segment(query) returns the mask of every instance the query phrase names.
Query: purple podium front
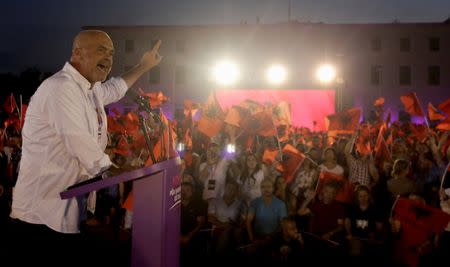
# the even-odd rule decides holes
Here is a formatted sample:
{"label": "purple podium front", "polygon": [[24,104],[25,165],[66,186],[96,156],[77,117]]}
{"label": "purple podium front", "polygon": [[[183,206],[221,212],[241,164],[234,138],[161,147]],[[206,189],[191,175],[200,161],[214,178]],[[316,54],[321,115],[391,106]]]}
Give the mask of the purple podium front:
{"label": "purple podium front", "polygon": [[179,249],[180,221],[181,179],[179,175],[181,160],[177,157],[156,164],[112,177],[75,187],[60,193],[62,199],[66,199],[89,193],[89,192],[116,185],[122,182],[133,181],[133,198],[134,204],[133,211],[131,267],[158,267],[162,266],[171,267],[179,267]]}

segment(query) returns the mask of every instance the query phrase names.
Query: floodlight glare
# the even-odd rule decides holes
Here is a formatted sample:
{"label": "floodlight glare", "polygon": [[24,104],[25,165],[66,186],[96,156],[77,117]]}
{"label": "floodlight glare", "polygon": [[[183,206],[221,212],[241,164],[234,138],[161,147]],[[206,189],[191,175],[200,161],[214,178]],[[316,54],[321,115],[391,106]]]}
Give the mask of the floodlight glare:
{"label": "floodlight glare", "polygon": [[224,61],[217,63],[213,70],[213,76],[216,82],[220,83],[219,84],[227,86],[227,85],[231,85],[237,81],[239,77],[239,69],[237,65],[234,62],[230,61]]}
{"label": "floodlight glare", "polygon": [[286,79],[287,75],[287,71],[286,70],[283,66],[279,65],[273,65],[269,67],[266,73],[266,77],[269,82],[273,84],[279,84],[283,83]]}
{"label": "floodlight glare", "polygon": [[178,152],[184,152],[185,148],[185,144],[181,142],[179,143],[178,143],[176,148]]}
{"label": "floodlight glare", "polygon": [[336,71],[334,67],[332,65],[328,64],[322,64],[318,69],[316,73],[316,76],[319,81],[323,83],[329,83],[333,81],[335,79],[336,75]]}
{"label": "floodlight glare", "polygon": [[234,154],[236,152],[236,148],[234,144],[227,144],[226,148],[226,152],[229,154]]}

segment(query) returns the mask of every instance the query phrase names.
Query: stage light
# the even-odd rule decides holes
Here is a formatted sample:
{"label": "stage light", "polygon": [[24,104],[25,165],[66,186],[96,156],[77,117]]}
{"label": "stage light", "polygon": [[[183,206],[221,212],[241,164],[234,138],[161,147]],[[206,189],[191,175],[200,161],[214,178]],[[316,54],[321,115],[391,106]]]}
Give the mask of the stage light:
{"label": "stage light", "polygon": [[269,67],[266,73],[266,77],[269,82],[276,85],[283,83],[286,79],[287,75],[287,72],[285,68],[281,65],[280,65],[276,64],[278,65],[273,65]]}
{"label": "stage light", "polygon": [[336,77],[336,71],[334,67],[332,65],[328,64],[322,64],[318,69],[316,73],[316,76],[319,81],[323,83],[329,83],[333,81]]}
{"label": "stage light", "polygon": [[218,84],[226,86],[234,84],[238,79],[239,77],[239,68],[234,62],[226,60],[228,61],[222,61],[216,64],[213,69],[213,77]]}

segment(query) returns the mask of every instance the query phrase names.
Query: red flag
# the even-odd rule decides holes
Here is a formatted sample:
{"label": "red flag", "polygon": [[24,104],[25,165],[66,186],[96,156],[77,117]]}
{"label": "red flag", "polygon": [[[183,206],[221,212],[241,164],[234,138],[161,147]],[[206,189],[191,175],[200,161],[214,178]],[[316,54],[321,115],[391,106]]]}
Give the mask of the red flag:
{"label": "red flag", "polygon": [[445,117],[444,115],[439,113],[435,107],[429,101],[428,106],[428,116],[430,120],[434,121],[438,120],[442,120],[446,118]]}
{"label": "red flag", "polygon": [[442,111],[447,114],[448,117],[450,117],[450,98],[446,100],[438,105],[438,108]]}
{"label": "red flag", "polygon": [[327,116],[328,122],[328,131],[334,134],[350,134],[356,131],[357,127],[358,127],[361,115],[362,112],[360,108],[352,108],[347,110]]}
{"label": "red flag", "polygon": [[115,119],[111,116],[108,116],[107,119],[108,132],[113,133],[123,133],[124,131],[124,129],[122,125]]}
{"label": "red flag", "polygon": [[385,99],[382,97],[380,97],[375,100],[374,105],[376,107],[383,106],[385,102]]}
{"label": "red flag", "polygon": [[121,118],[123,122],[123,129],[125,130],[125,134],[132,135],[130,136],[135,136],[139,134],[139,118],[135,113],[131,112],[130,112]]}
{"label": "red flag", "polygon": [[343,203],[352,204],[353,202],[353,196],[354,188],[353,184],[348,181],[344,176],[342,176],[332,173],[324,171],[321,171],[317,187],[317,192],[319,193],[321,192],[324,185],[329,182],[334,182],[338,184],[338,188],[336,196],[336,200]]}
{"label": "red flag", "polygon": [[288,183],[293,179],[295,174],[305,159],[305,155],[296,149],[296,148],[289,144],[286,144],[282,151],[283,155],[283,160],[282,164],[283,168],[283,174],[285,177],[287,183]]}
{"label": "red flag", "polygon": [[411,129],[414,136],[415,137],[416,137],[419,142],[424,142],[428,135],[428,128],[426,125],[420,124],[411,124]]}
{"label": "red flag", "polygon": [[[401,222],[401,233],[400,238],[396,244],[395,249],[397,258],[408,266],[418,266],[420,254],[417,248],[426,242],[432,240],[433,236],[441,234],[444,229],[450,220],[450,216],[439,209],[427,205],[411,199],[399,198],[395,205],[393,219]],[[424,248],[430,251],[431,246],[428,246]]]}
{"label": "red flag", "polygon": [[241,122],[241,126],[244,131],[250,134],[255,134],[268,137],[268,136],[272,136],[276,135],[276,130],[275,126],[273,122],[272,115],[265,111],[263,111],[250,116],[248,116],[244,118]]}
{"label": "red flag", "polygon": [[391,161],[392,159],[392,157],[388,148],[386,142],[384,138],[385,127],[382,126],[379,131],[376,142],[374,150],[375,152],[375,159],[386,161],[384,160]]}
{"label": "red flag", "polygon": [[404,198],[399,198],[395,205],[394,210],[394,219],[396,219],[403,223],[407,223],[412,225],[423,230],[424,231],[428,231],[439,235],[443,231],[450,221],[450,215],[437,208],[421,203],[415,200]]}
{"label": "red flag", "polygon": [[203,117],[202,115],[202,117],[198,123],[198,130],[207,136],[211,138],[215,136],[222,130],[223,126],[223,121],[213,118]]}
{"label": "red flag", "polygon": [[436,128],[437,129],[445,131],[450,131],[450,117],[448,118],[437,125]]}
{"label": "red flag", "polygon": [[233,107],[229,109],[224,121],[224,122],[232,125],[240,128],[241,116],[242,111],[238,110],[241,108],[240,107],[234,106]]}
{"label": "red flag", "polygon": [[400,96],[400,99],[404,106],[406,113],[407,111],[410,115],[417,116],[424,116],[424,113],[421,106],[418,98],[417,97],[416,93],[412,92],[405,95]]}
{"label": "red flag", "polygon": [[257,102],[249,99],[246,99],[246,100],[240,103],[239,106],[240,107],[246,110],[252,115],[256,114],[263,111],[264,110],[264,106]]}
{"label": "red flag", "polygon": [[266,165],[271,165],[275,160],[279,152],[279,150],[277,149],[273,150],[267,149],[265,149],[263,155],[263,160],[262,158],[263,163],[268,164]]}
{"label": "red flag", "polygon": [[125,136],[121,135],[118,143],[114,149],[113,148],[113,153],[119,154],[125,156],[129,156],[132,154],[130,148],[131,148]]}
{"label": "red flag", "polygon": [[202,112],[200,121],[198,123],[198,130],[203,133],[207,136],[211,138],[218,134],[222,129],[224,123],[223,121],[224,117],[224,113],[218,102],[214,93],[208,97],[208,100],[203,109]]}
{"label": "red flag", "polygon": [[19,109],[17,103],[12,93],[11,95],[7,97],[6,101],[4,102],[3,107],[8,114],[10,114],[14,112],[14,110],[17,110],[19,113]]}
{"label": "red flag", "polygon": [[292,124],[291,115],[291,108],[289,103],[285,101],[281,101],[281,102],[277,104],[277,106],[273,108],[273,113],[274,123],[276,126],[283,125],[290,125]]}
{"label": "red flag", "polygon": [[[159,162],[167,158],[172,158],[178,155],[175,144],[176,137],[175,133],[170,125],[170,123],[163,113],[160,113],[160,118],[164,125],[169,125],[169,127],[165,127],[162,133],[159,137],[156,143],[153,147],[153,153],[157,162]],[[154,164],[151,157],[149,157],[145,165],[148,166]]]}

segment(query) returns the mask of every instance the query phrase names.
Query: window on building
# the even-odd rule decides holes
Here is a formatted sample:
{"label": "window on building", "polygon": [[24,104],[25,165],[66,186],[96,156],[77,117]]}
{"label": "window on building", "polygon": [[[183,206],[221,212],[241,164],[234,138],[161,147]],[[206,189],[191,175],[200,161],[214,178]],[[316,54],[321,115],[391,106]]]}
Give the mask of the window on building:
{"label": "window on building", "polygon": [[410,85],[411,83],[411,70],[410,66],[400,66],[399,69],[399,84],[402,85]]}
{"label": "window on building", "polygon": [[186,68],[183,66],[176,66],[175,77],[176,84],[184,84],[186,81]]}
{"label": "window on building", "polygon": [[440,85],[440,66],[429,66],[428,69],[428,84],[431,85]]}
{"label": "window on building", "polygon": [[440,38],[436,37],[432,37],[430,38],[429,39],[429,50],[435,52],[435,51],[439,51],[440,49]]}
{"label": "window on building", "polygon": [[382,70],[381,66],[377,65],[373,65],[371,68],[371,84],[374,85],[380,85],[382,82]]}
{"label": "window on building", "polygon": [[134,52],[135,47],[134,40],[126,40],[125,43],[125,51],[126,53],[130,53]]}
{"label": "window on building", "polygon": [[373,38],[371,41],[371,47],[372,51],[381,51],[382,47],[381,46],[381,39],[377,37],[378,38]]}
{"label": "window on building", "polygon": [[179,53],[184,53],[186,48],[186,41],[184,40],[177,40],[176,43],[176,52]]}
{"label": "window on building", "polygon": [[411,48],[411,46],[410,39],[408,38],[400,38],[400,51],[403,52],[409,52]]}
{"label": "window on building", "polygon": [[149,83],[152,84],[159,84],[160,82],[160,66],[154,66],[149,72]]}

